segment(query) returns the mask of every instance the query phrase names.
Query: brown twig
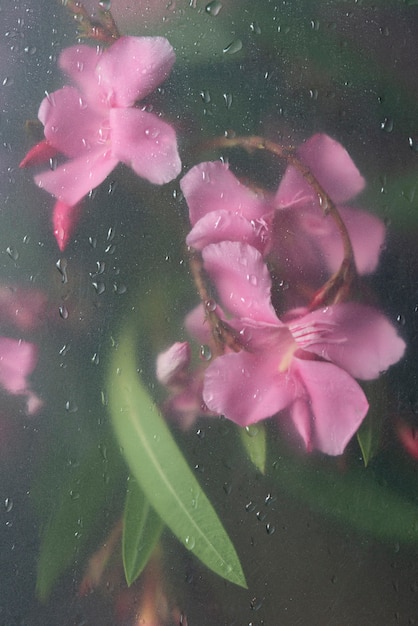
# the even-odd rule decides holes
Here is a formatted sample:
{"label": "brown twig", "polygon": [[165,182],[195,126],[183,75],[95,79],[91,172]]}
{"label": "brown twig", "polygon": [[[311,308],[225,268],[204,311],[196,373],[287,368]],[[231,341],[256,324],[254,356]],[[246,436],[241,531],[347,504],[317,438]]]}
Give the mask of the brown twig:
{"label": "brown twig", "polygon": [[217,304],[211,297],[206,285],[203,264],[201,256],[197,251],[192,250],[189,255],[189,263],[193,278],[201,301],[204,307],[206,319],[209,323],[216,348],[214,356],[218,356],[224,353],[225,345],[235,352],[240,351],[243,347],[239,340],[238,333],[227,324],[219,315],[217,311]]}

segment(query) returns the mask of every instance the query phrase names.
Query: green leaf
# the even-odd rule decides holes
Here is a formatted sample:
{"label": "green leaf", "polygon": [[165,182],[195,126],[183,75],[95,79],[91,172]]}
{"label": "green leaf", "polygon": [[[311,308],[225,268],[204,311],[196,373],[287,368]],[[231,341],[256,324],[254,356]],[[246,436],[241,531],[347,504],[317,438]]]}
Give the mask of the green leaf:
{"label": "green leaf", "polygon": [[187,549],[191,550],[206,566],[222,577],[245,588],[246,582],[236,551],[211,504],[205,495],[172,436],[163,418],[138,377],[135,356],[136,343],[134,330],[128,327],[123,334],[118,347],[114,349],[108,379],[109,407],[115,431],[129,468],[155,511]]}
{"label": "green leaf", "polygon": [[86,548],[86,546],[92,535],[98,528],[103,531],[102,513],[108,497],[117,489],[123,469],[120,456],[109,441],[109,445],[102,444],[91,451],[74,471],[58,494],[43,530],[37,569],[36,593],[41,601],[46,601],[59,576],[65,572]]}
{"label": "green leaf", "polygon": [[123,525],[122,552],[125,575],[128,586],[132,584],[142,572],[148,561],[160,537],[163,528],[163,524],[160,518],[151,506],[138,484],[134,479],[130,478],[124,512]]}
{"label": "green leaf", "polygon": [[364,463],[367,468],[370,461],[378,452],[380,445],[383,423],[387,415],[389,400],[384,379],[382,378],[377,381],[373,381],[362,385],[368,399],[370,407],[366,417],[363,421],[357,433],[357,438],[362,454]]}
{"label": "green leaf", "polygon": [[241,440],[246,451],[251,461],[258,470],[264,475],[265,471],[266,457],[266,433],[264,424],[261,423],[249,426],[245,428],[241,428],[240,431]]}
{"label": "green leaf", "polygon": [[418,505],[408,500],[392,489],[385,486],[379,477],[370,468],[352,467],[342,472],[337,470],[332,460],[322,463],[307,459],[303,460],[289,457],[281,452],[280,459],[273,464],[275,481],[283,489],[293,496],[307,503],[311,509],[333,518],[343,524],[381,540],[393,542],[418,543]]}

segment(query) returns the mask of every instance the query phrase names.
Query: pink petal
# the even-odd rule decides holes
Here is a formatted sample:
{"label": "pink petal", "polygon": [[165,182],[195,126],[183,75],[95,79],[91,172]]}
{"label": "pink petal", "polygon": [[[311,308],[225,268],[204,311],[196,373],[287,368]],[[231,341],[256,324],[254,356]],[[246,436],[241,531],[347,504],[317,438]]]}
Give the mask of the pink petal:
{"label": "pink petal", "polygon": [[218,243],[222,241],[233,241],[247,243],[263,253],[266,248],[267,242],[269,236],[268,225],[264,220],[250,221],[240,215],[224,210],[210,212],[197,221],[186,239],[187,245],[199,250],[212,243]]}
{"label": "pink petal", "polygon": [[36,183],[39,187],[44,189],[66,204],[72,206],[76,204],[86,195],[103,181],[116,166],[119,161],[111,156],[110,151],[98,150],[71,160],[52,171],[46,171],[34,177]]}
{"label": "pink petal", "polygon": [[271,279],[267,268],[260,253],[254,248],[246,244],[225,241],[218,244],[212,244],[204,248],[202,254],[205,268],[214,284],[225,308],[237,317],[243,317],[274,324],[279,323],[270,299],[271,285]]}
{"label": "pink petal", "polygon": [[159,382],[164,385],[171,385],[176,383],[180,374],[189,366],[191,357],[190,346],[188,342],[176,342],[169,348],[157,356],[156,369],[156,375]]}
{"label": "pink petal", "polygon": [[107,91],[110,104],[117,107],[129,107],[142,98],[155,90],[158,85],[166,79],[170,72],[175,60],[175,55],[173,49],[168,40],[162,37],[136,37],[126,36],[120,38],[105,51],[96,67],[96,72],[102,87]]}
{"label": "pink petal", "polygon": [[48,95],[41,103],[38,115],[40,120],[44,125],[44,133],[49,144],[68,157],[76,157],[100,146],[103,148],[109,134],[109,125],[104,114],[100,114],[89,106],[78,90],[72,87],[65,87]]}
{"label": "pink petal", "polygon": [[[383,222],[375,216],[365,211],[351,208],[339,208],[339,212],[347,228],[353,248],[356,265],[358,271],[360,275],[368,274],[374,272],[378,264],[380,255],[384,244],[386,231]],[[343,258],[342,242],[339,233],[335,232],[334,236],[328,237],[323,243],[323,247],[324,257],[327,263],[330,273],[336,271],[340,265]],[[332,230],[336,231],[336,227]]]}
{"label": "pink petal", "polygon": [[32,343],[27,342],[4,337],[0,337],[0,383],[10,394],[21,394],[26,392],[28,388],[28,384],[27,377],[32,373],[37,361],[37,347]]}
{"label": "pink petal", "polygon": [[[361,388],[351,376],[333,364],[295,358],[292,364],[292,370],[301,380],[306,391],[306,398],[301,397],[292,409],[292,418],[308,448],[312,447],[330,455],[337,455],[342,454],[348,442],[358,429],[368,410],[368,401]],[[309,412],[311,417],[311,440],[309,440],[309,431],[306,427],[306,418]]]}
{"label": "pink petal", "polygon": [[99,46],[93,47],[85,45],[77,45],[64,49],[61,53],[59,59],[59,66],[77,85],[80,89],[83,95],[89,102],[91,106],[100,105],[99,90],[99,80],[95,71],[96,67],[104,52]]}
{"label": "pink petal", "polygon": [[31,166],[42,164],[47,162],[58,154],[58,152],[47,140],[43,140],[32,147],[26,155],[22,160],[19,165],[20,168],[25,168]]}
{"label": "pink petal", "polygon": [[253,352],[242,351],[237,353],[229,353],[215,359],[208,368],[205,374],[203,394],[203,399],[210,410],[217,414],[221,414],[243,427],[272,416],[290,404],[294,400],[295,387],[291,378],[285,374],[279,373],[278,364],[281,358],[281,340],[279,336],[283,335],[283,348],[286,352],[289,339],[285,329],[276,329],[274,343],[269,351]]}
{"label": "pink petal", "polygon": [[266,200],[239,182],[237,178],[230,172],[227,164],[218,162],[204,162],[192,168],[180,181],[180,185],[187,202],[189,209],[190,222],[194,226],[196,222],[210,212],[223,210],[243,216],[249,221],[261,218],[269,211]]}
{"label": "pink petal", "polygon": [[71,206],[59,200],[58,199],[54,206],[53,215],[53,232],[60,251],[64,250],[77,225],[81,211],[81,207],[79,204]]}
{"label": "pink petal", "polygon": [[289,326],[296,341],[302,348],[319,356],[343,368],[353,376],[360,379],[367,380],[377,378],[380,374],[402,358],[405,350],[405,343],[398,335],[395,329],[385,316],[375,309],[353,302],[335,305],[314,311],[293,322]]}
{"label": "pink petal", "polygon": [[[206,319],[204,308],[202,304],[200,304],[188,313],[184,321],[184,325],[189,335],[202,344],[208,344],[212,338],[211,329]],[[219,307],[216,308],[219,312]]]}
{"label": "pink petal", "polygon": [[[364,180],[345,148],[338,142],[325,134],[316,134],[308,140],[299,148],[297,153],[303,164],[307,165],[320,184],[335,203],[343,203],[355,196],[364,189],[365,184]],[[317,194],[300,173],[293,167],[288,167],[276,194],[276,205],[280,207],[290,206],[296,203],[310,201],[317,202]]]}
{"label": "pink petal", "polygon": [[110,119],[112,138],[112,153],[114,157],[130,166],[137,174],[155,184],[164,184],[176,178],[181,170],[181,163],[177,148],[176,134],[173,128],[153,114],[147,113],[138,109],[132,108],[128,109],[110,109]]}

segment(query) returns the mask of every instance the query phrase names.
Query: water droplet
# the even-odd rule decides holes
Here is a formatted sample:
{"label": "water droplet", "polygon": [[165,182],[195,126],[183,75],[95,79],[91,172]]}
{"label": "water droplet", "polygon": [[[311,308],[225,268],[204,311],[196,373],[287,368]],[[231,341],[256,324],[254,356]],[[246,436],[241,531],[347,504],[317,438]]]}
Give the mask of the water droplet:
{"label": "water droplet", "polygon": [[256,504],[251,501],[249,501],[245,506],[245,510],[248,512],[253,512],[255,510]]}
{"label": "water droplet", "polygon": [[230,495],[232,491],[232,484],[225,482],[223,485],[223,489],[226,495]]}
{"label": "water droplet", "polygon": [[206,310],[210,312],[214,312],[216,310],[217,306],[216,302],[212,299],[210,299],[205,302],[205,306]]}
{"label": "water droplet", "polygon": [[74,401],[68,400],[65,405],[65,408],[68,413],[74,413],[78,411],[78,407],[76,403]]}
{"label": "water droplet", "polygon": [[394,125],[393,119],[388,117],[385,117],[383,121],[381,122],[380,126],[381,130],[386,131],[384,132],[390,133],[393,131]]}
{"label": "water droplet", "polygon": [[210,92],[208,90],[204,90],[200,92],[200,95],[204,103],[208,104],[211,100]]}
{"label": "water droplet", "polygon": [[262,606],[262,600],[255,597],[254,596],[251,600],[250,604],[251,610],[256,611],[258,611]]}
{"label": "water droplet", "polygon": [[67,308],[63,305],[59,307],[59,314],[61,318],[65,320],[68,319],[69,313]]}
{"label": "water droplet", "polygon": [[223,49],[223,53],[228,54],[235,54],[241,50],[243,46],[242,41],[239,39],[235,39]]}
{"label": "water droplet", "polygon": [[4,506],[6,513],[10,513],[13,507],[13,501],[11,498],[7,497],[4,501]]}
{"label": "water droplet", "polygon": [[210,347],[207,345],[201,345],[200,350],[200,358],[205,361],[209,361],[212,357],[212,353]]}
{"label": "water droplet", "polygon": [[91,247],[94,249],[97,247],[97,239],[94,237],[89,236],[88,240]]}
{"label": "water droplet", "polygon": [[67,267],[67,263],[66,259],[60,259],[56,262],[56,266],[61,275],[61,282],[64,284],[68,283]]}
{"label": "water droplet", "polygon": [[416,137],[414,137],[410,136],[409,138],[408,136],[408,142],[409,146],[414,152],[418,152],[418,141]]}
{"label": "water droplet", "polygon": [[113,288],[114,292],[118,295],[121,295],[127,292],[127,286],[123,284],[119,284],[115,283],[113,284]]}
{"label": "water droplet", "polygon": [[265,513],[261,511],[257,511],[256,516],[259,521],[264,521],[266,517],[266,513]]}
{"label": "water droplet", "polygon": [[195,539],[194,537],[190,535],[191,536],[186,536],[185,541],[185,545],[188,550],[193,550],[195,546]]}
{"label": "water droplet", "polygon": [[99,355],[96,353],[94,353],[91,359],[91,361],[94,365],[98,365],[100,361]]}
{"label": "water droplet", "polygon": [[17,261],[19,257],[19,254],[17,250],[9,246],[6,249],[6,251],[9,256],[13,261]]}
{"label": "water droplet", "polygon": [[261,28],[258,23],[254,21],[250,25],[250,30],[257,35],[260,35],[261,33]]}
{"label": "water droplet", "polygon": [[213,0],[207,4],[205,8],[205,11],[212,16],[217,16],[220,12],[223,7],[222,3],[218,0]]}
{"label": "water droplet", "polygon": [[8,86],[13,85],[14,81],[14,79],[10,77],[5,77],[2,82],[3,87],[4,86]]}
{"label": "water droplet", "polygon": [[232,105],[233,97],[231,93],[224,93],[223,96],[225,103],[226,107],[228,110],[230,109]]}
{"label": "water droplet", "polygon": [[273,535],[276,529],[274,525],[270,523],[267,523],[266,526],[266,531],[268,535]]}
{"label": "water droplet", "polygon": [[404,326],[406,322],[405,316],[401,314],[398,314],[396,318],[397,323],[402,326]]}
{"label": "water droplet", "polygon": [[245,427],[245,430],[248,436],[252,438],[257,436],[259,432],[259,430],[257,426],[255,425],[250,425]]}
{"label": "water droplet", "polygon": [[92,284],[97,294],[100,295],[104,293],[106,288],[104,283],[102,282],[94,281]]}
{"label": "water droplet", "polygon": [[246,276],[248,283],[249,281],[251,285],[256,286],[257,286],[258,282],[257,276],[252,274],[248,274],[247,277]]}
{"label": "water droplet", "polygon": [[98,3],[101,8],[106,11],[110,11],[111,7],[111,0],[99,0],[99,3]]}
{"label": "water droplet", "polygon": [[196,435],[200,438],[198,439],[203,439],[205,436],[205,431],[202,429],[200,428],[196,431]]}

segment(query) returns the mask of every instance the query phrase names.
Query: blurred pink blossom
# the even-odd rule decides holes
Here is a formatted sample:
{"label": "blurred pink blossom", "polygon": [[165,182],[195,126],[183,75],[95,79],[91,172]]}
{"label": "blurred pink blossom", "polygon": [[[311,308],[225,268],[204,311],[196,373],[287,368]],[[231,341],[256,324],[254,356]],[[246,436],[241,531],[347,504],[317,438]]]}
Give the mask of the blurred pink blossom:
{"label": "blurred pink blossom", "polygon": [[368,412],[368,401],[354,377],[366,380],[375,378],[404,355],[405,344],[388,320],[376,309],[356,303],[339,304],[311,312],[300,310],[289,312],[285,323],[278,319],[270,300],[271,278],[259,251],[249,245],[236,242],[223,242],[205,247],[203,251],[205,269],[216,286],[221,303],[233,316],[229,323],[243,339],[243,349],[238,352],[229,352],[215,359],[206,370],[202,397],[209,409],[245,426],[274,415],[284,409],[288,409],[294,424],[308,450],[315,448],[332,455],[340,455]]}
{"label": "blurred pink blossom", "polygon": [[[288,166],[274,198],[274,207],[279,210],[275,219],[272,240],[272,255],[279,263],[279,267],[287,274],[286,279],[298,279],[302,277],[307,281],[321,282],[324,278],[321,273],[332,273],[337,271],[343,259],[343,243],[339,232],[331,216],[325,216],[317,194],[313,188],[293,166]],[[343,205],[364,190],[365,181],[345,149],[339,142],[324,134],[316,134],[298,148],[297,154],[303,165],[307,166],[322,187],[337,206],[349,234],[353,249],[357,270],[360,275],[371,273],[376,269],[385,238],[385,227],[381,220],[365,211]]]}
{"label": "blurred pink blossom", "polygon": [[[69,210],[106,178],[119,162],[127,164],[140,176],[155,184],[165,184],[179,175],[181,165],[174,128],[156,115],[138,107],[137,103],[153,91],[169,74],[175,59],[174,51],[168,41],[161,37],[121,37],[110,47],[104,50],[83,45],[67,48],[60,54],[59,65],[78,87],[67,86],[48,95],[41,103],[38,116],[44,126],[45,140],[33,148],[23,160],[21,166],[27,166],[56,155],[62,155],[68,159],[54,169],[35,175],[35,182],[58,199],[61,207],[68,207],[65,219],[56,206],[54,230],[60,229],[63,220],[71,220]],[[58,244],[64,246],[66,235],[61,234]],[[70,224],[65,227],[66,232],[71,228]]]}
{"label": "blurred pink blossom", "polygon": [[4,337],[0,337],[0,385],[10,394],[24,397],[26,400],[26,406],[28,414],[32,415],[39,409],[42,403],[38,396],[31,390],[28,378],[32,373],[37,362],[37,346],[32,343],[20,340]]}

